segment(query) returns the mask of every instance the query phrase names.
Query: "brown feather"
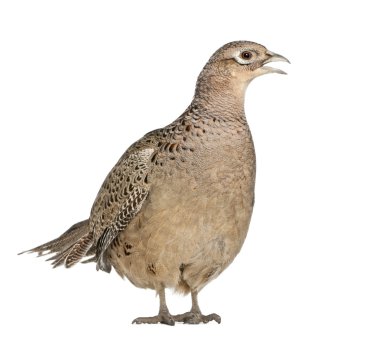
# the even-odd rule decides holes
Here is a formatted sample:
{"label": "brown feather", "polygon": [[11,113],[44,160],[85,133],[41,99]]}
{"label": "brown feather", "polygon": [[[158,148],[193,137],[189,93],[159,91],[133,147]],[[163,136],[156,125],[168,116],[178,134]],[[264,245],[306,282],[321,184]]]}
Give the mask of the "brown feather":
{"label": "brown feather", "polygon": [[57,238],[53,240],[29,250],[20,253],[20,254],[27,253],[37,252],[39,256],[57,253],[53,256],[46,260],[49,261],[53,261],[52,264],[54,268],[64,264],[68,268],[74,265],[87,255],[92,255],[94,251],[90,249],[93,247],[93,235],[89,227],[89,220],[85,220],[75,224]]}

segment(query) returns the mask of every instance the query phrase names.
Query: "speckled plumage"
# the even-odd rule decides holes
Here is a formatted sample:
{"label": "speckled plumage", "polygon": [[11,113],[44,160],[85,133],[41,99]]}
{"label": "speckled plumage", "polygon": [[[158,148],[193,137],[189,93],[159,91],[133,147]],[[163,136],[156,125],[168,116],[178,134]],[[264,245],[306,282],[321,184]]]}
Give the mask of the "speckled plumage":
{"label": "speckled plumage", "polygon": [[[219,275],[233,260],[240,250],[247,234],[253,207],[256,163],[253,142],[244,111],[244,96],[246,87],[253,78],[266,73],[280,71],[263,65],[270,61],[288,60],[268,51],[262,46],[248,41],[239,41],[225,45],[213,54],[199,76],[193,101],[183,114],[170,125],[147,134],[128,148],[106,178],[93,205],[89,219],[75,225],[57,239],[31,250],[40,253],[57,253],[52,258],[54,266],[63,265],[69,267],[80,261],[83,257],[94,255],[88,260],[97,262],[97,268],[109,272],[113,267],[121,277],[126,277],[137,287],[156,289],[161,298],[159,316],[136,318],[135,323],[155,323],[160,322],[173,325],[176,320],[191,323],[207,322],[213,320],[220,322],[220,317],[215,314],[205,316],[200,313],[196,295],[204,286]],[[172,288],[184,293],[192,292],[193,309],[185,315],[171,316],[165,302],[164,288]]]}

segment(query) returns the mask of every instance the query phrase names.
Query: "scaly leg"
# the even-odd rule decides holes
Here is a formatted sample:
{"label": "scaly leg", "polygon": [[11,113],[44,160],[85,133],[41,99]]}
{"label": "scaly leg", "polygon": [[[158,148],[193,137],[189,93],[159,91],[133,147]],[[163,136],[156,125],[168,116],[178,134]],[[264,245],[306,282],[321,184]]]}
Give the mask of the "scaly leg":
{"label": "scaly leg", "polygon": [[162,286],[158,291],[160,302],[159,312],[157,316],[149,317],[139,317],[133,320],[132,324],[155,324],[160,323],[170,325],[172,326],[175,325],[175,322],[170,314],[166,304],[165,292],[165,288]]}
{"label": "scaly leg", "polygon": [[192,324],[207,323],[213,320],[220,324],[221,322],[221,318],[218,314],[213,313],[209,315],[203,315],[200,310],[198,302],[198,292],[194,290],[194,291],[191,292],[192,300],[192,307],[190,311],[183,314],[173,316],[174,321],[178,322],[182,322],[188,324]]}

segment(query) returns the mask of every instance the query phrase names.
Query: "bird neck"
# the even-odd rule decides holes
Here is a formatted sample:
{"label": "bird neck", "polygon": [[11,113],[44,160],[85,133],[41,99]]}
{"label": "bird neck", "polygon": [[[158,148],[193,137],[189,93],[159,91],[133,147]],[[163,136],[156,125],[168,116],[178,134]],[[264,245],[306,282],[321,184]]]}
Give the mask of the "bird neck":
{"label": "bird neck", "polygon": [[197,82],[195,93],[192,104],[200,108],[201,111],[212,113],[213,115],[217,114],[222,116],[240,118],[245,116],[244,109],[245,92],[247,87],[247,84],[239,82],[231,77],[225,77],[220,75],[206,74],[201,74]]}

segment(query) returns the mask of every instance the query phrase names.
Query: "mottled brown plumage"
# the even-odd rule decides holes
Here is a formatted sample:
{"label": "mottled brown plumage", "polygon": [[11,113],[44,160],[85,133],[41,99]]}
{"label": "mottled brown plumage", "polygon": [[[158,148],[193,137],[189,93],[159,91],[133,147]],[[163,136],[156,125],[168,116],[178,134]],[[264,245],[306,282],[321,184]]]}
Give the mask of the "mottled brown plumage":
{"label": "mottled brown plumage", "polygon": [[[253,42],[239,41],[227,44],[214,53],[199,76],[193,101],[183,114],[171,124],[163,128],[150,132],[135,143],[125,152],[106,178],[93,205],[89,219],[75,225],[55,240],[31,250],[40,253],[57,253],[51,258],[54,266],[63,265],[70,267],[86,256],[92,256],[88,261],[95,261],[98,269],[110,272],[113,266],[120,276],[126,277],[137,287],[156,289],[160,297],[160,310],[158,316],[136,318],[134,323],[163,323],[173,325],[175,321],[198,323],[213,320],[220,322],[220,317],[215,314],[203,316],[199,308],[197,298],[198,292],[208,283],[219,275],[233,260],[241,249],[247,233],[254,201],[255,167],[255,153],[251,135],[244,111],[244,95],[249,82],[255,77],[272,72],[283,73],[282,71],[265,66],[269,61],[287,61],[284,57],[270,52],[264,47]],[[169,313],[165,300],[165,288],[172,288],[185,294],[191,292],[192,298],[192,309],[185,314],[173,316]]]}

